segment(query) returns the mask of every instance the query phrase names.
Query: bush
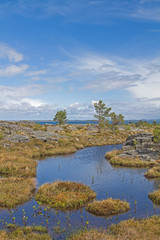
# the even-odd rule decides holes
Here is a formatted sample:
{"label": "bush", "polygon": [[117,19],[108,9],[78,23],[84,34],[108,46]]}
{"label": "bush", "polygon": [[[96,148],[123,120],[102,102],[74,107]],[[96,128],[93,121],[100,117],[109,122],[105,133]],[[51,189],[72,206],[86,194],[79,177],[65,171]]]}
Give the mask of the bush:
{"label": "bush", "polygon": [[155,127],[154,132],[153,130],[154,138],[154,142],[156,143],[160,143],[160,126],[156,126],[158,127]]}

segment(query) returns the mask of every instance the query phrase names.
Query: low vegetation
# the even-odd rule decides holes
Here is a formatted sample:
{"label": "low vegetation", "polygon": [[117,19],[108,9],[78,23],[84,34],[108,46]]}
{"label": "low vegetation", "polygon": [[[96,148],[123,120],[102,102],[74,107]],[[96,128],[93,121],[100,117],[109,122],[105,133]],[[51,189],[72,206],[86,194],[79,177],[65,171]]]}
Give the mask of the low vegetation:
{"label": "low vegetation", "polygon": [[160,178],[160,166],[156,167],[154,167],[150,169],[146,172],[144,176],[148,178]]}
{"label": "low vegetation", "polygon": [[97,229],[92,229],[88,230],[82,230],[77,233],[74,234],[68,238],[66,239],[69,240],[114,240],[116,239],[112,236],[108,234],[107,234],[105,230]]}
{"label": "low vegetation", "polygon": [[108,198],[110,199],[99,201],[94,201],[93,203],[89,203],[86,207],[85,209],[89,212],[98,216],[109,216],[118,214],[123,213],[131,209],[128,203],[124,201],[118,200],[120,199],[116,199]]}
{"label": "low vegetation", "polygon": [[149,194],[149,197],[154,203],[159,204],[160,204],[160,185],[158,189],[159,190],[154,191],[154,192]]}
{"label": "low vegetation", "polygon": [[107,229],[107,231],[98,230],[94,229],[81,231],[69,237],[68,240],[119,240],[159,240],[160,238],[160,217],[154,216],[153,217],[145,219],[139,220],[132,219],[125,221],[120,222],[119,224],[113,225]]}
{"label": "low vegetation", "polygon": [[107,152],[105,156],[107,160],[108,159],[112,165],[124,167],[132,167],[145,168],[152,167],[157,164],[155,163],[157,162],[149,161],[145,161],[141,160],[137,157],[134,158],[134,159],[127,157],[122,157],[118,155],[123,152],[120,149],[120,151],[115,150],[111,152]]}
{"label": "low vegetation", "polygon": [[0,179],[0,207],[3,208],[5,207],[10,208],[14,207],[29,200],[32,197],[36,187],[35,184],[35,179],[33,178],[28,178],[26,179],[22,178],[10,177],[8,178],[4,178]]}
{"label": "low vegetation", "polygon": [[40,202],[56,209],[65,211],[66,210],[74,210],[84,206],[87,203],[91,201],[96,197],[96,193],[87,186],[86,186],[82,184],[73,182],[69,182],[57,181],[57,182],[50,183],[52,184],[47,183],[39,187],[39,188],[35,196],[35,199]]}
{"label": "low vegetation", "polygon": [[0,239],[3,240],[32,240],[30,239],[39,240],[49,240],[53,239],[47,234],[47,232],[46,228],[41,226],[37,226],[31,227],[32,226],[23,227],[19,227],[15,225],[12,224],[5,230],[0,231]]}

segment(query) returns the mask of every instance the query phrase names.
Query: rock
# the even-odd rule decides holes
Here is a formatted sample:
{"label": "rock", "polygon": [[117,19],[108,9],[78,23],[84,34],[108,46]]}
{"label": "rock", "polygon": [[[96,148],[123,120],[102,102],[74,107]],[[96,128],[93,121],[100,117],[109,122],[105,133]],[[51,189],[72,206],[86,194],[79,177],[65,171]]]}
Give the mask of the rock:
{"label": "rock", "polygon": [[6,140],[10,142],[19,143],[17,142],[22,143],[29,142],[30,140],[28,136],[19,134],[14,134],[16,135],[10,135],[5,137],[5,141]]}
{"label": "rock", "polygon": [[29,136],[32,138],[38,139],[45,142],[50,141],[58,141],[60,136],[57,134],[53,134],[49,132],[40,131],[36,131],[31,135]]}
{"label": "rock", "polygon": [[160,144],[158,144],[153,142],[153,137],[151,133],[138,133],[138,134],[130,136],[125,140],[127,141],[123,144],[122,151],[123,151],[121,155],[122,156],[130,157],[131,158],[138,157],[142,160],[158,160],[160,157]]}

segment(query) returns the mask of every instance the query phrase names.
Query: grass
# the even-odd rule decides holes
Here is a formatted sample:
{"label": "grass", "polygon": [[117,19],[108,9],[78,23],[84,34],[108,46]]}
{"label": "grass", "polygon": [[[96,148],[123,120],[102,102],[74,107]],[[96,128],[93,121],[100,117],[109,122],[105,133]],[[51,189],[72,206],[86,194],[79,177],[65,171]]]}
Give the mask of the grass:
{"label": "grass", "polygon": [[93,229],[89,229],[91,230],[82,230],[77,233],[76,233],[72,235],[68,238],[66,239],[69,240],[115,240],[115,238],[110,235],[107,234],[105,230]]}
{"label": "grass", "polygon": [[39,187],[39,188],[35,196],[35,199],[40,202],[44,204],[47,204],[52,207],[56,209],[64,211],[67,210],[74,210],[84,206],[87,203],[91,201],[96,197],[96,193],[87,186],[82,184],[73,182],[69,182],[57,181],[57,182],[50,183],[52,184],[47,183]]}
{"label": "grass", "polygon": [[130,207],[128,203],[124,201],[118,200],[120,199],[116,199],[108,198],[110,199],[99,201],[94,201],[93,203],[89,203],[86,207],[85,209],[89,212],[95,215],[100,216],[109,216],[118,214],[123,213],[130,210]]}
{"label": "grass", "polygon": [[111,165],[123,167],[130,167],[147,168],[152,167],[156,165],[157,165],[157,163],[152,161],[145,161],[141,160],[137,157],[134,158],[134,159],[127,157],[122,157],[118,155],[123,152],[120,150],[113,150],[115,151],[107,152],[105,156],[109,161],[110,161]]}
{"label": "grass", "polygon": [[160,240],[160,217],[156,216],[153,216],[153,217],[145,219],[139,220],[132,219],[125,221],[120,222],[120,223],[115,225],[111,225],[107,231],[103,230],[89,229],[91,230],[83,230],[69,237],[68,240]]}
{"label": "grass", "polygon": [[23,203],[27,201],[32,197],[36,187],[35,184],[35,180],[34,178],[30,178],[26,179],[22,178],[11,177],[9,178],[4,178],[0,179],[0,207],[3,208],[8,207],[6,208],[11,208]]}
{"label": "grass", "polygon": [[154,167],[150,169],[146,172],[144,176],[148,178],[160,178],[160,166],[156,167]]}
{"label": "grass", "polygon": [[32,226],[20,227],[12,225],[12,227],[8,228],[7,231],[5,230],[0,231],[0,239],[3,240],[32,240],[30,239],[39,240],[49,240],[53,239],[47,234],[47,231],[45,227],[38,226],[30,227]]}
{"label": "grass", "polygon": [[154,203],[159,204],[160,204],[160,185],[158,189],[159,190],[154,191],[154,192],[149,194],[149,197]]}

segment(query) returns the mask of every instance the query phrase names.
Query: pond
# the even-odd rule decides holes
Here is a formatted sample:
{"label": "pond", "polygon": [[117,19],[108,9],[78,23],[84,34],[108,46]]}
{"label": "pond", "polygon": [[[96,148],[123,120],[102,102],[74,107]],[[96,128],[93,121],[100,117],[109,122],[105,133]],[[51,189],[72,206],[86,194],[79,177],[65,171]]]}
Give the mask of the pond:
{"label": "pond", "polygon": [[[130,204],[131,210],[127,213],[107,218],[103,217],[97,217],[87,212],[83,209],[77,210],[79,211],[67,212],[55,211],[51,209],[46,210],[46,207],[38,204],[34,199],[16,208],[9,211],[5,210],[0,210],[0,219],[8,223],[13,222],[13,217],[15,217],[15,222],[20,225],[26,224],[29,225],[37,224],[38,225],[42,224],[48,228],[49,232],[55,240],[66,239],[66,236],[77,229],[91,227],[106,227],[113,223],[117,223],[120,221],[135,217],[138,218],[144,218],[156,214],[160,214],[160,207],[154,205],[148,197],[148,194],[158,188],[160,184],[160,179],[152,180],[148,180],[143,176],[147,169],[122,168],[112,167],[105,157],[106,152],[115,149],[121,149],[121,145],[110,145],[106,146],[101,146],[84,148],[71,155],[59,156],[46,158],[45,160],[39,160],[37,170],[37,187],[47,182],[52,182],[58,180],[66,181],[66,180],[78,182],[88,185],[96,192],[98,201],[109,197],[116,198],[123,200],[127,200]],[[1,221],[1,227],[3,227],[3,221]]]}

